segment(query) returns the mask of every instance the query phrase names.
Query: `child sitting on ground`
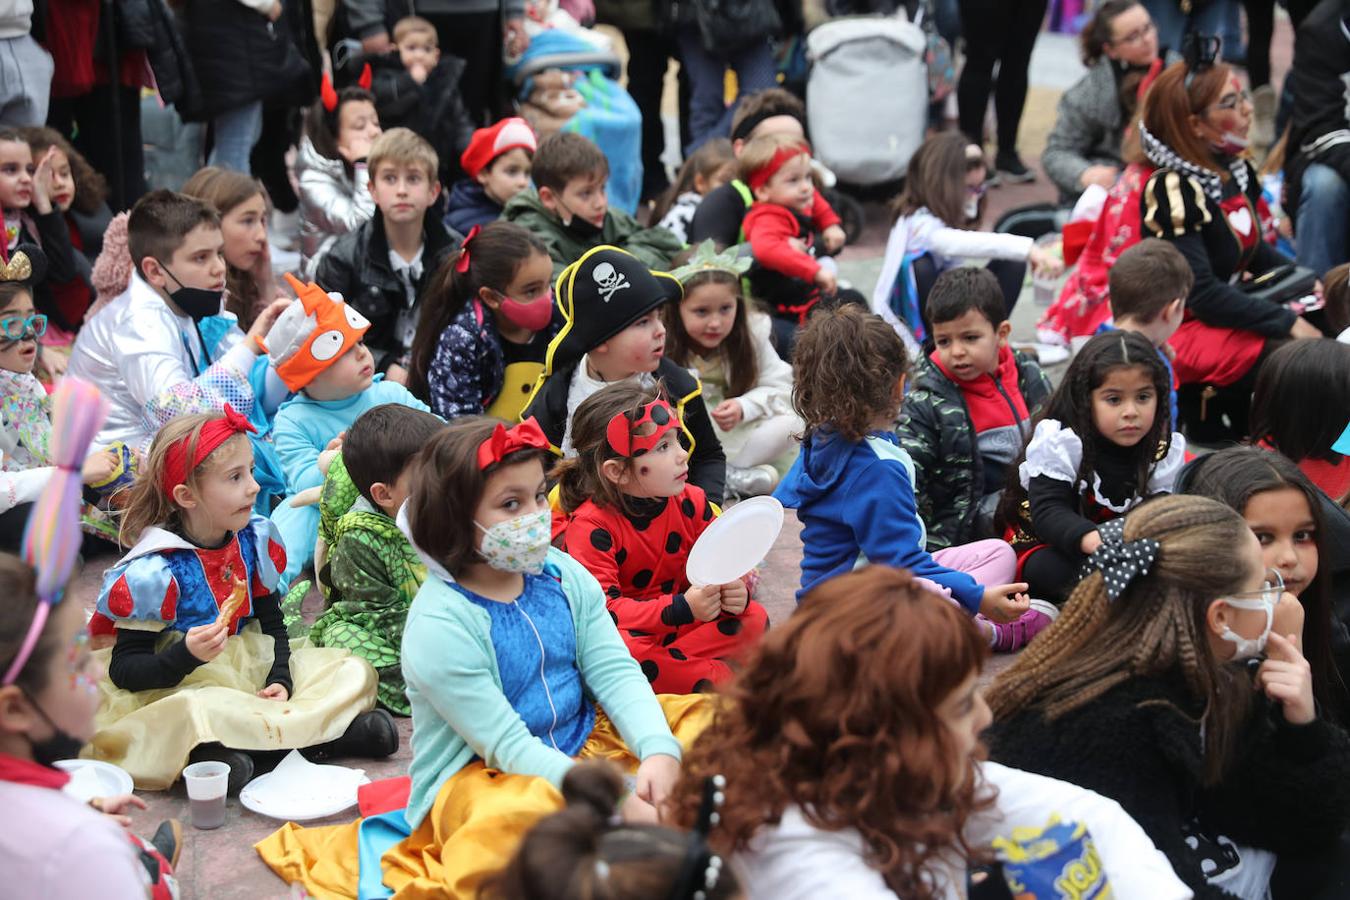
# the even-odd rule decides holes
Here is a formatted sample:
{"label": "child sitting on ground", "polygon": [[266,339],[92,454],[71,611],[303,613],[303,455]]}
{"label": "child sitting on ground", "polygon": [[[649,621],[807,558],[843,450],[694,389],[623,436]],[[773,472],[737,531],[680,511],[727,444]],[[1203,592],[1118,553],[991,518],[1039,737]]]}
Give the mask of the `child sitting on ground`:
{"label": "child sitting on ground", "polygon": [[609,162],[598,146],[584,136],[563,130],[541,141],[534,157],[532,174],[537,190],[523,190],[507,203],[501,217],[529,229],[545,242],[553,259],[555,276],[596,246],[609,245],[628,251],[650,269],[666,269],[684,243],[662,227],[641,228],[635,219],[620,210],[610,209],[605,188],[609,173]]}
{"label": "child sitting on ground", "polygon": [[729,660],[739,659],[756,643],[769,624],[764,607],[750,599],[746,579],[722,585],[691,585],[685,570],[691,548],[715,516],[703,490],[688,483],[688,454],[681,445],[680,421],[659,390],[630,382],[608,386],[581,403],[572,420],[577,457],[561,462],[556,470],[563,511],[570,516],[566,531],[565,549],[594,575],[606,593],[607,604],[624,641],[657,693],[687,693],[711,690],[731,675]]}
{"label": "child sitting on ground", "polygon": [[63,761],[75,759],[94,732],[102,670],[89,653],[82,603],[70,599],[66,589],[78,560],[79,461],[88,455],[88,442],[107,408],[95,387],[68,379],[56,391],[52,449],[59,467],[42,490],[23,549],[24,562],[10,554],[0,554],[0,586],[7,601],[0,610],[0,801],[8,817],[25,827],[8,827],[0,837],[0,877],[24,894],[64,900],[95,896],[127,900],[171,900],[179,895],[173,874],[182,841],[181,824],[173,819],[162,822],[149,843],[131,834],[128,809],[146,809],[145,801],[132,794],[92,797],[86,805],[65,792],[72,776],[59,767]]}
{"label": "child sitting on ground", "polygon": [[959,267],[939,275],[929,295],[926,308],[936,348],[921,361],[903,403],[897,429],[901,445],[914,463],[916,478],[914,487],[918,511],[927,528],[927,548],[933,551],[997,535],[993,519],[1009,469],[1030,436],[1030,419],[1039,413],[1052,392],[1051,383],[1033,359],[1009,347],[1010,324],[996,277],[986,269]]}
{"label": "child sitting on ground", "polygon": [[803,525],[800,599],[817,584],[834,575],[852,570],[862,561],[907,568],[975,616],[985,638],[998,649],[1021,647],[1050,621],[1045,612],[1030,608],[1025,584],[1010,584],[1016,560],[1007,544],[994,539],[941,550],[931,556],[927,550],[924,524],[917,512],[914,495],[914,466],[892,430],[903,394],[908,361],[900,337],[880,318],[852,305],[816,314],[801,335],[794,363],[794,405],[805,424],[801,454],[774,494],[786,506],[796,509]]}
{"label": "child sitting on ground", "polygon": [[1343,505],[1350,497],[1350,458],[1334,449],[1350,418],[1350,346],[1328,338],[1291,342],[1273,351],[1259,370],[1252,396],[1249,439],[1254,444],[1278,451],[1297,464],[1300,470],[1329,497]]}
{"label": "child sitting on ground", "polygon": [[493,222],[480,231],[470,231],[453,262],[442,267],[425,299],[411,355],[409,389],[431,404],[432,411],[448,420],[464,415],[486,414],[512,422],[517,421],[544,367],[547,348],[562,322],[553,309],[552,264],[544,244],[524,228],[509,222]]}
{"label": "child sitting on ground", "polygon": [[325,588],[326,609],[310,629],[310,638],[316,645],[345,648],[369,661],[378,673],[377,699],[384,707],[399,715],[411,715],[400,663],[400,652],[407,610],[428,572],[394,521],[410,490],[411,460],[445,425],[437,416],[391,402],[366,410],[349,428],[342,442],[341,463],[329,468],[321,502],[321,518],[333,520],[325,535],[326,563],[316,562],[320,584]]}
{"label": "child sitting on ground", "polygon": [[718,254],[709,239],[701,244],[687,264],[672,272],[685,289],[682,300],[665,308],[667,354],[674,363],[697,372],[726,457],[728,493],[745,498],[770,493],[796,457],[802,423],[791,407],[792,371],[772,347],[770,319],[741,295],[741,277],[752,262],[732,249]]}
{"label": "child sitting on ground", "polygon": [[501,217],[505,205],[515,196],[529,188],[534,154],[537,148],[536,138],[528,123],[518,116],[500,120],[491,127],[476,130],[459,161],[466,178],[454,184],[449,194],[444,222],[447,227],[465,235],[475,226],[485,226]]}
{"label": "child sitting on ground", "polygon": [[1079,580],[1085,561],[1101,543],[1099,524],[1116,518],[1154,495],[1172,492],[1185,457],[1185,439],[1174,431],[1161,403],[1170,386],[1167,371],[1152,343],[1134,332],[1113,332],[1092,337],[1080,350],[1035,425],[1032,437],[1010,471],[999,510],[999,522],[1011,530],[1009,539],[1018,554],[1019,573],[1030,584],[1032,595],[1061,605]]}
{"label": "child sitting on ground", "polygon": [[292,651],[279,604],[278,583],[287,558],[280,534],[268,520],[251,512],[259,486],[252,476],[251,424],[227,405],[223,415],[181,415],[161,429],[140,472],[122,522],[122,543],[133,548],[105,573],[90,630],[98,634],[114,627],[117,641],[110,651],[99,651],[108,668],[92,755],[127,769],[140,789],[164,790],[174,782],[188,761],[219,760],[230,765],[229,789],[235,793],[255,774],[253,753],[307,747],[323,756],[350,753],[379,759],[398,748],[398,733],[388,713],[374,709],[376,674],[368,663],[344,650],[309,648]]}
{"label": "child sitting on ground", "polygon": [[[343,432],[366,410],[385,403],[397,403],[424,411],[428,408],[402,386],[375,374],[373,359],[363,340],[371,324],[349,305],[323,292],[316,284],[303,285],[287,275],[298,296],[279,317],[263,343],[278,377],[296,394],[280,406],[274,424],[274,442],[286,483],[286,494],[291,497],[323,484],[325,466],[321,464],[321,455],[338,450]],[[311,561],[318,532],[318,507],[282,502],[271,515],[284,540],[288,559],[282,582],[288,586],[303,567]]]}
{"label": "child sitting on ground", "polygon": [[1180,326],[1184,317],[1186,300],[1195,279],[1190,265],[1172,243],[1155,238],[1145,238],[1120,254],[1109,273],[1109,301],[1113,320],[1100,326],[1097,334],[1114,330],[1132,331],[1141,334],[1153,344],[1167,369],[1170,386],[1168,407],[1173,429],[1179,429],[1177,398],[1178,384],[1172,361],[1173,352],[1167,342]]}
{"label": "child sitting on ground", "polygon": [[364,57],[372,67],[372,88],[380,123],[385,130],[406,127],[425,139],[436,151],[440,162],[439,180],[443,184],[450,184],[460,176],[455,162],[469,144],[475,126],[459,89],[467,68],[464,60],[449,55],[441,57],[435,25],[423,18],[413,15],[397,20],[392,31],[394,51]]}
{"label": "child sitting on ground", "polygon": [[626,820],[654,822],[679,773],[680,746],[692,740],[710,714],[711,703],[699,695],[657,698],[618,635],[598,583],[578,562],[550,546],[550,511],[543,463],[548,457],[548,440],[530,420],[509,429],[489,417],[465,417],[447,426],[418,455],[410,477],[411,493],[398,521],[431,572],[409,611],[401,659],[413,713],[411,791],[406,809],[353,825],[308,829],[289,824],[257,846],[262,859],[288,883],[300,881],[315,896],[355,896],[359,831],[367,840],[378,827],[378,840],[361,846],[360,860],[381,860],[380,871],[361,871],[361,881],[420,896],[473,896],[484,879],[505,866],[525,831],[539,818],[562,807],[556,788],[580,758],[605,757],[636,773],[635,789],[621,807]]}
{"label": "child sitting on ground", "polygon": [[336,92],[325,74],[320,97],[305,113],[305,133],[298,148],[295,166],[301,217],[301,271],[305,277],[312,277],[319,261],[337,239],[370,219],[377,209],[370,188],[370,174],[367,161],[373,142],[383,133],[368,77],[361,86],[350,86]]}
{"label": "child sitting on ground", "polygon": [[558,305],[566,322],[549,346],[544,371],[522,415],[536,418],[555,452],[564,457],[576,455],[571,435],[571,418],[580,403],[609,383],[632,378],[648,386],[661,382],[672,398],[692,455],[688,481],[702,489],[712,503],[721,505],[727,472],[725,457],[702,396],[701,382],[686,369],[664,357],[665,335],[660,306],[683,296],[679,282],[667,273],[649,271],[638,259],[617,248],[600,246],[586,253],[560,275]]}
{"label": "child sitting on ground", "polygon": [[[590,762],[576,765],[563,780],[561,790],[567,808],[540,821],[527,833],[511,863],[485,886],[484,900],[560,900],[571,895],[567,888],[594,873],[604,873],[604,896],[610,900],[647,900],[654,897],[686,897],[698,891],[705,900],[732,900],[743,897],[735,873],[709,849],[706,842],[721,803],[711,802],[691,834],[665,825],[624,823],[613,819],[613,812],[627,790],[618,770],[606,762]],[[709,778],[708,793],[719,789],[717,780]]]}
{"label": "child sitting on ground", "polygon": [[684,162],[675,182],[653,207],[651,218],[682,241],[688,243],[688,229],[704,196],[735,178],[738,172],[731,141],[725,138],[714,138],[703,143]]}
{"label": "child sitting on ground", "polygon": [[[10,264],[0,269],[0,549],[17,553],[34,501],[57,472],[52,454],[51,395],[32,373],[38,352],[38,343],[48,325],[47,317],[36,312],[30,283],[41,280],[46,260],[38,249],[25,245],[11,253]],[[82,464],[80,477],[87,487],[107,482],[121,463],[121,456],[103,449],[89,454]]]}
{"label": "child sitting on ground", "polygon": [[756,199],[743,221],[743,230],[757,264],[749,276],[752,294],[767,304],[779,325],[781,347],[794,330],[804,324],[812,309],[823,298],[833,297],[838,291],[836,264],[823,258],[839,250],[846,241],[839,217],[816,190],[811,170],[810,147],[802,140],[782,134],[771,134],[748,141],[739,157],[740,175]]}
{"label": "child sitting on ground", "polygon": [[258,339],[264,336],[288,301],[278,299],[258,315],[246,335],[236,326],[234,315],[221,311],[226,275],[219,216],[210,205],[178,193],[160,189],[145,195],[134,205],[127,223],[127,242],[134,268],[128,289],[80,328],[72,352],[67,374],[99,386],[111,403],[111,411],[94,444],[100,447],[120,441],[139,454],[147,448],[157,428],[182,412],[219,411],[227,400],[246,415],[260,405],[263,419],[275,412],[287,389],[259,359]]}
{"label": "child sitting on ground", "polygon": [[382,133],[370,149],[370,189],[379,213],[336,241],[317,266],[315,280],[327,290],[339,292],[355,311],[359,312],[371,323],[367,342],[375,360],[376,371],[401,384],[406,381],[407,356],[416,330],[419,304],[436,271],[453,252],[455,244],[433,207],[439,194],[437,154],[427,142],[407,129],[399,128]]}

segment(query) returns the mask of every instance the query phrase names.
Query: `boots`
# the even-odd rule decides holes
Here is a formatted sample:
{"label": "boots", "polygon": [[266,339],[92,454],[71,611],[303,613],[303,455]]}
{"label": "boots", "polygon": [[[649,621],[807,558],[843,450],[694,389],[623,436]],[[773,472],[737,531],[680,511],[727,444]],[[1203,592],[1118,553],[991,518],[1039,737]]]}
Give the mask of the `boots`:
{"label": "boots", "polygon": [[375,709],[358,715],[350,724],[342,736],[330,742],[301,750],[302,755],[312,762],[318,762],[332,758],[350,756],[375,759],[388,757],[397,751],[400,743],[397,728],[392,716],[384,709]]}

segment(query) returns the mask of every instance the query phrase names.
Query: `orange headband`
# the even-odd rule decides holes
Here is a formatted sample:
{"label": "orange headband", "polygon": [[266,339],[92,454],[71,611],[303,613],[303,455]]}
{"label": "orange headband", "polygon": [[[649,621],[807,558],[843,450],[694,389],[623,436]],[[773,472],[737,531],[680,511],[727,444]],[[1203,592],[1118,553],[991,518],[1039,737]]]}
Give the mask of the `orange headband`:
{"label": "orange headband", "polygon": [[811,152],[809,144],[803,143],[780,147],[769,161],[754,171],[746,181],[748,187],[753,191],[764,185],[790,160],[804,154],[809,156]]}

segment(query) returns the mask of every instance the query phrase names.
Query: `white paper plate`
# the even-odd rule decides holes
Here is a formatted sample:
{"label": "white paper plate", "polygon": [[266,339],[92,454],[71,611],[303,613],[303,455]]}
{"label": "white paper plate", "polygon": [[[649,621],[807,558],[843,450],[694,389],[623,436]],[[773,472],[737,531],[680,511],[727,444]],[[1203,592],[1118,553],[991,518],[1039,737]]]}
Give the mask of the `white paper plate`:
{"label": "white paper plate", "polygon": [[63,788],[64,792],[84,802],[96,797],[108,797],[133,793],[134,783],[128,772],[113,764],[102,761],[82,759],[58,760],[55,766],[71,775],[71,781]]}
{"label": "white paper plate", "polygon": [[[338,794],[318,795],[295,795],[273,802],[260,793],[259,789],[264,788],[276,772],[260,775],[248,783],[239,795],[240,802],[246,809],[263,816],[280,820],[302,822],[336,815],[354,806],[358,801],[356,789]],[[370,778],[364,776],[359,780],[360,785],[370,783]]]}
{"label": "white paper plate", "polygon": [[765,558],[781,531],[784,518],[784,507],[772,496],[760,496],[737,503],[710,524],[691,549],[686,566],[686,573],[692,585],[717,585],[729,583],[745,575]]}

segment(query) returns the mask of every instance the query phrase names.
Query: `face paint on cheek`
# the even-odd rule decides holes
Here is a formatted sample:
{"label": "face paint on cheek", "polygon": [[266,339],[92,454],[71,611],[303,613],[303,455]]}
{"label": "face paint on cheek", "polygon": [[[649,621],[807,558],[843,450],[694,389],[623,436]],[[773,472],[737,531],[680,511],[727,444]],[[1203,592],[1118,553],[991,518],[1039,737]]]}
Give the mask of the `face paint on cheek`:
{"label": "face paint on cheek", "polygon": [[649,472],[649,468],[645,466],[641,466],[639,469],[639,476],[646,476]]}
{"label": "face paint on cheek", "polygon": [[89,639],[87,633],[81,632],[74,637],[67,652],[67,666],[69,674],[69,686],[71,690],[81,689],[86,693],[92,695],[98,693],[98,680],[92,677],[87,670],[87,657],[86,652]]}

